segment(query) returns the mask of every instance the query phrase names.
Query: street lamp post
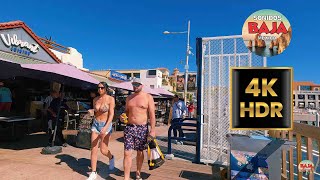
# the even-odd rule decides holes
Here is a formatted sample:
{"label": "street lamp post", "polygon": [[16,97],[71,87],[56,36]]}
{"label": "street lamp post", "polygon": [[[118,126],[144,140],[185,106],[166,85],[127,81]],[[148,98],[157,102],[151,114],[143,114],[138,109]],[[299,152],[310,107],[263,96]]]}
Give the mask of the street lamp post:
{"label": "street lamp post", "polygon": [[185,71],[184,88],[184,101],[186,104],[187,100],[187,87],[188,77],[188,73],[189,65],[188,65],[190,50],[190,19],[188,22],[188,29],[187,31],[179,32],[173,32],[165,31],[162,33],[167,34],[186,34],[187,32],[187,45],[186,58]]}

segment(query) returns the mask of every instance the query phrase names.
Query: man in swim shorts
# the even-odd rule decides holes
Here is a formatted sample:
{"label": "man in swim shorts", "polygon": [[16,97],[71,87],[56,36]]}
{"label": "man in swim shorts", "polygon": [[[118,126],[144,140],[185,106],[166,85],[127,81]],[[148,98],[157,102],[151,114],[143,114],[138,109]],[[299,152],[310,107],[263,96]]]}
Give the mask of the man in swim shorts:
{"label": "man in swim shorts", "polygon": [[[142,91],[143,85],[140,79],[135,78],[132,83],[133,89],[135,93],[127,97],[126,102],[126,108],[125,112],[128,117],[128,122],[124,131],[124,179],[129,180],[130,176],[130,172],[132,163],[132,152],[137,151],[137,163],[136,179],[141,179],[141,170],[144,158],[144,154],[143,152],[147,147],[147,139],[148,135],[155,137],[155,107],[153,97],[149,94]],[[148,116],[150,120],[150,133],[148,130]],[[120,115],[120,120],[124,121],[125,117]]]}

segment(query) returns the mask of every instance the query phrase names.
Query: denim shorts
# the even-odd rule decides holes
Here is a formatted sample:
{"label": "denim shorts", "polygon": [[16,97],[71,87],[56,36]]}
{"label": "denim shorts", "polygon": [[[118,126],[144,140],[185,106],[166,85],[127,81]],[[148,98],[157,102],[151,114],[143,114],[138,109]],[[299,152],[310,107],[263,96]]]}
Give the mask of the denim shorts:
{"label": "denim shorts", "polygon": [[[106,124],[108,122],[102,122],[95,119],[94,119],[91,130],[99,134],[100,134],[100,133],[102,129]],[[112,122],[106,132],[106,134],[111,133],[112,133]]]}

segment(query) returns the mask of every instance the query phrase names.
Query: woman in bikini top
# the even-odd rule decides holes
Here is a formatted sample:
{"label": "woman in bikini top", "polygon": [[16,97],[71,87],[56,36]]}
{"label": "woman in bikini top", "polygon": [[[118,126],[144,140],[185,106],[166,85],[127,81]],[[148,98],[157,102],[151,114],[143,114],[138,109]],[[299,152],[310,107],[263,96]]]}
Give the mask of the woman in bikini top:
{"label": "woman in bikini top", "polygon": [[99,147],[100,142],[100,149],[101,153],[109,158],[109,168],[111,171],[114,167],[114,161],[115,163],[114,157],[109,150],[108,145],[110,137],[112,130],[112,122],[114,114],[115,101],[114,98],[106,94],[108,86],[105,82],[98,83],[98,90],[99,96],[93,100],[93,107],[94,109],[90,112],[94,111],[94,118],[91,130],[92,130],[91,139],[91,166],[92,172],[88,179],[95,179],[97,176],[96,167],[97,169],[97,159]]}

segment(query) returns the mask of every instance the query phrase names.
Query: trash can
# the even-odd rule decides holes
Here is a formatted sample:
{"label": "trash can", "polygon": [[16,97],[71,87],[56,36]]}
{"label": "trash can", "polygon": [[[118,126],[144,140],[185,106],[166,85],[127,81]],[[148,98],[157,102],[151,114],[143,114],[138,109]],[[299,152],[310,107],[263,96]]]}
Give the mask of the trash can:
{"label": "trash can", "polygon": [[297,144],[295,142],[291,142],[281,139],[274,138],[262,136],[250,136],[234,134],[227,134],[227,139],[230,144],[229,157],[229,179],[234,180],[281,180],[281,150],[288,150],[290,146],[294,146]]}

